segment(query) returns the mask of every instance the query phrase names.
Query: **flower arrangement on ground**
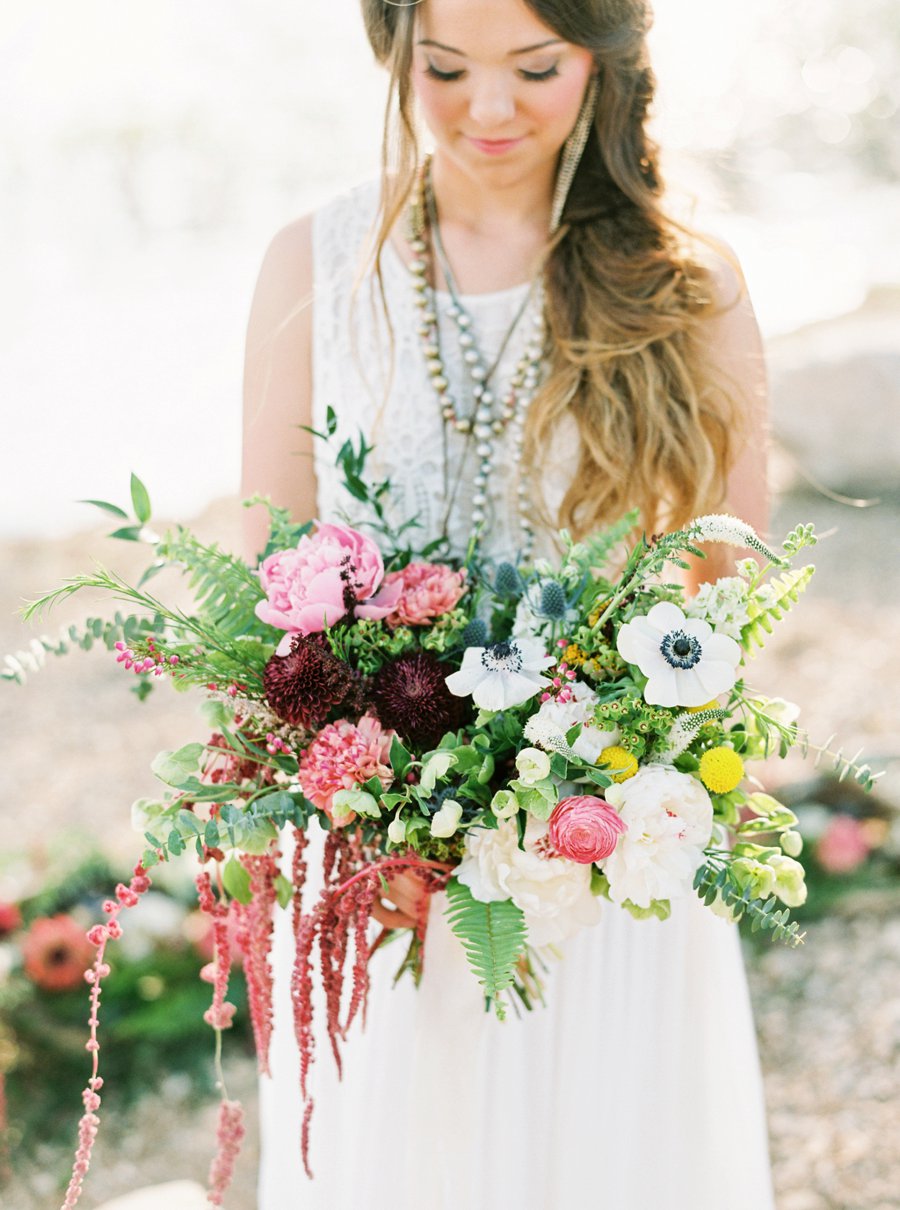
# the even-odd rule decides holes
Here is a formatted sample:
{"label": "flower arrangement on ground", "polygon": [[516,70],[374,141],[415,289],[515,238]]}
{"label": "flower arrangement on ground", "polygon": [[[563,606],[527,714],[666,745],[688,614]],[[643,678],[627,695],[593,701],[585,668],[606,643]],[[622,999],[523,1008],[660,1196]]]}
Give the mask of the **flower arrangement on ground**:
{"label": "flower arrangement on ground", "polygon": [[[306,1081],[314,1056],[313,979],[324,983],[328,1042],[339,1064],[341,1042],[366,1001],[369,954],[386,939],[370,930],[373,906],[391,874],[412,870],[426,892],[446,891],[448,917],[490,1005],[502,1016],[510,1003],[529,1008],[542,993],[535,960],[608,910],[665,920],[675,899],[698,894],[712,910],[795,944],[801,937],[788,912],[806,896],[795,814],[748,781],[746,765],[804,741],[789,708],[749,688],[743,670],[753,650],[797,599],[814,571],[789,562],[816,541],[811,526],[798,526],[775,552],[740,520],[724,515],[703,516],[678,533],[636,538],[634,515],[578,544],[562,533],[559,559],[520,566],[481,559],[476,537],[462,561],[436,546],[414,550],[412,522],[393,530],[384,517],[388,484],[365,484],[366,445],[347,442],[336,457],[368,523],[299,525],[270,505],[270,540],[255,568],[182,530],[152,541],[155,561],[135,588],[105,571],[77,578],[28,607],[31,614],[84,587],[103,588],[139,612],[68,634],[71,642],[104,640],[145,694],[157,679],[201,689],[211,737],[159,755],[152,766],[165,791],[132,809],[146,846],[133,878],[105,905],[108,919],[87,933],[93,945],[91,1037],[95,1066],[87,1089],[80,1147],[66,1208],[76,1204],[97,1124],[96,1014],[106,943],[121,930],[120,914],[148,891],[152,868],[189,850],[199,859],[198,900],[215,927],[208,1022],[219,1034],[230,1025],[228,923],[237,928],[260,1066],[266,1072],[272,1019],[269,950],[275,910],[289,910],[296,939],[292,991],[305,1113],[302,1146],[307,1161],[311,1107]],[[690,598],[664,574],[712,541],[749,549],[737,572]],[[172,565],[187,573],[197,601],[191,614],[169,608],[146,588],[148,577]],[[240,1128],[238,1107],[225,1097],[211,1199],[219,1204]],[[427,893],[401,966],[417,978],[426,955]],[[123,538],[144,539],[151,509],[143,485],[132,479],[135,520],[115,532]],[[307,864],[313,851],[324,864],[324,889],[313,903],[304,894]],[[20,678],[55,644],[50,640],[10,663],[7,675]],[[293,831],[293,866],[281,868],[282,830]],[[872,779],[867,768],[852,768],[862,784]]]}
{"label": "flower arrangement on ground", "polygon": [[[0,1158],[14,1154],[19,1182],[38,1172],[63,1180],[59,1156],[70,1135],[72,1107],[84,1082],[84,1032],[85,970],[93,966],[95,947],[87,938],[116,879],[116,867],[85,838],[70,833],[37,857],[6,851],[0,864],[0,1108]],[[111,971],[103,986],[104,1036],[104,1073],[112,1105],[123,1110],[170,1075],[175,1075],[185,1094],[201,1101],[213,1090],[212,1074],[203,1042],[208,1029],[202,1018],[209,996],[198,975],[212,957],[212,922],[196,908],[189,878],[157,880],[110,954]],[[233,1030],[245,1048],[250,1042],[250,1026],[236,937],[231,940],[237,965],[231,994],[238,1007]]]}

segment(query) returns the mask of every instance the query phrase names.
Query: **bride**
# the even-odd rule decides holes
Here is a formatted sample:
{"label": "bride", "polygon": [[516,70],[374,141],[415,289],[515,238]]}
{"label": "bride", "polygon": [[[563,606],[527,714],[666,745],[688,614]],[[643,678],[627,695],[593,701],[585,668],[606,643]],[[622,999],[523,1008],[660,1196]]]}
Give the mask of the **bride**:
{"label": "bride", "polygon": [[[383,179],[355,190],[277,233],[265,257],[252,306],[246,360],[244,490],[267,493],[299,518],[354,513],[326,449],[300,427],[324,428],[327,408],[337,412],[340,437],[362,431],[375,443],[374,472],[391,476],[396,517],[419,516],[421,542],[444,536],[458,553],[480,524],[487,555],[500,559],[549,550],[559,525],[581,534],[638,506],[647,531],[675,526],[693,514],[721,506],[765,528],[765,374],[756,323],[734,260],[665,218],[657,154],[644,129],[655,82],[645,57],[649,9],[644,0],[361,0],[370,43],[392,78]],[[501,1025],[487,1013],[436,895],[431,902],[422,986],[390,986],[403,946],[385,946],[374,956],[367,1024],[347,1044],[342,1084],[324,1057],[315,1070],[311,1184],[301,1172],[299,1083],[290,1021],[288,914],[280,913],[275,942],[276,1028],[271,1077],[262,1079],[260,1210],[320,1207],[335,1210],[575,1210],[590,1204],[613,1210],[764,1210],[772,1204],[761,1082],[737,931],[690,900],[675,903],[669,921],[637,921],[613,906],[550,963],[546,1007]],[[418,883],[408,874],[394,879],[377,916],[401,929],[415,915]],[[427,127],[434,155],[423,157],[415,135],[419,117]],[[263,537],[250,514],[248,545],[259,551]],[[728,569],[715,555],[703,567],[709,578]]]}

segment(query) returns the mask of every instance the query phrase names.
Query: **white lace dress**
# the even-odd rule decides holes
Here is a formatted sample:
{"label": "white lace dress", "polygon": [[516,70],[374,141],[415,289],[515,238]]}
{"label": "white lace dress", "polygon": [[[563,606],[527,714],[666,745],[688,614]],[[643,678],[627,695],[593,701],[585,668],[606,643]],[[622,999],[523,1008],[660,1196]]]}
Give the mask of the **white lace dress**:
{"label": "white lace dress", "polygon": [[[261,1171],[259,1210],[712,1210],[769,1210],[773,1207],[762,1091],[754,1030],[737,932],[692,899],[674,903],[669,921],[636,921],[611,903],[600,923],[571,940],[547,978],[547,1007],[501,1024],[488,1014],[459,945],[443,920],[443,895],[432,900],[423,982],[390,986],[402,951],[391,945],[375,956],[366,1028],[355,1028],[345,1049],[344,1080],[338,1083],[327,1045],[320,1045],[312,1082],[316,1105],[312,1129],[312,1183],[302,1173],[299,1150],[301,1116],[289,997],[291,950],[287,913],[280,913],[275,939],[276,1025],[272,1054],[273,1077],[261,1079]],[[429,538],[441,532],[455,475],[461,478],[447,528],[452,542],[462,549],[468,536],[474,457],[454,432],[448,437],[425,369],[408,271],[393,248],[384,252],[384,284],[393,326],[393,374],[385,403],[387,335],[366,281],[353,300],[360,255],[376,206],[377,190],[368,185],[324,207],[314,225],[314,410],[318,428],[332,406],[347,437],[361,429],[378,443],[372,469],[393,477],[399,515],[417,513]],[[517,549],[516,468],[501,445],[491,486],[490,547],[500,557]],[[466,298],[483,353],[494,353],[523,299],[523,288]],[[341,508],[353,509],[321,451],[316,462],[320,514],[330,520]],[[575,469],[573,433],[563,430],[547,495],[551,505]],[[444,354],[453,382],[465,381],[457,346],[445,316]],[[513,340],[502,357],[499,379],[506,382],[522,350],[521,338]]]}

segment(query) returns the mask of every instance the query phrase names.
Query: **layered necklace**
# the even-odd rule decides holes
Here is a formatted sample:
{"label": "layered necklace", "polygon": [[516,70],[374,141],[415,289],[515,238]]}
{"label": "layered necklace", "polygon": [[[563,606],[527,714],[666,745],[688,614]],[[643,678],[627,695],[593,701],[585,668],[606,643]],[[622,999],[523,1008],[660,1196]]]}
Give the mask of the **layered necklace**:
{"label": "layered necklace", "polygon": [[[527,561],[534,547],[534,529],[529,514],[531,488],[522,469],[525,417],[542,375],[545,340],[543,283],[534,280],[505,335],[493,363],[489,364],[478,346],[472,318],[464,306],[442,242],[431,179],[430,158],[426,158],[409,209],[408,239],[414,258],[410,266],[416,307],[419,313],[419,332],[430,378],[445,423],[468,440],[474,438],[478,465],[473,483],[472,524],[476,536],[485,524],[491,476],[496,466],[496,441],[509,428],[512,445],[512,458],[519,474],[517,493],[522,555]],[[432,247],[445,278],[451,301],[445,312],[455,326],[463,362],[471,382],[469,414],[462,409],[452,388],[441,352]],[[504,391],[491,385],[512,335],[523,321],[530,327],[527,344]]]}

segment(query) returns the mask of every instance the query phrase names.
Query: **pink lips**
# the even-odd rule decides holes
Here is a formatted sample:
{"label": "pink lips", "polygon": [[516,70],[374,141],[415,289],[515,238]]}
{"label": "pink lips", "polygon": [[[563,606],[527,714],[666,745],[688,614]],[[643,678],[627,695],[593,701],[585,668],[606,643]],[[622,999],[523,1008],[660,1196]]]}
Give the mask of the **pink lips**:
{"label": "pink lips", "polygon": [[507,139],[501,140],[482,139],[469,137],[470,143],[478,150],[489,155],[502,155],[522,142],[522,138]]}

